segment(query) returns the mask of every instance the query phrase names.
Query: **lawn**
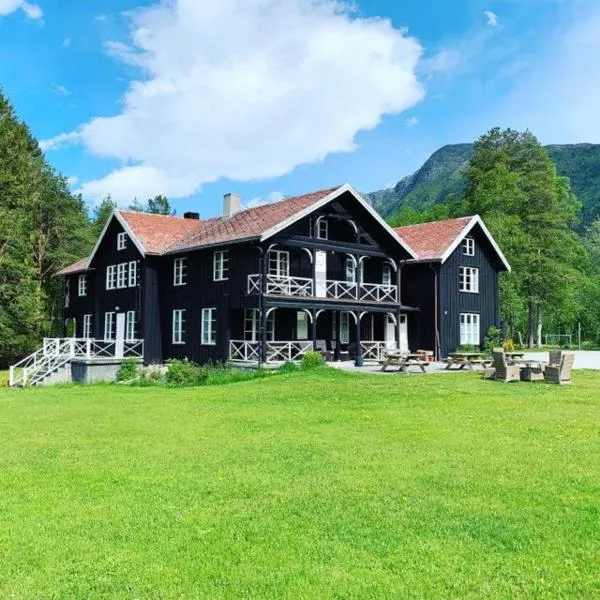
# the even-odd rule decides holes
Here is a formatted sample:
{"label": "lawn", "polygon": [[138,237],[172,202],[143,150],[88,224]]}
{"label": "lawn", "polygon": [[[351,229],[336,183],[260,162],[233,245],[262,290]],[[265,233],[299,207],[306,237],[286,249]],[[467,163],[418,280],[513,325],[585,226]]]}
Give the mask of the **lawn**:
{"label": "lawn", "polygon": [[595,598],[600,597],[600,375],[576,371],[572,387],[483,381],[480,374],[362,376],[325,370],[215,387],[176,389],[109,386],[48,388],[22,391],[0,390],[0,598],[211,598],[337,598]]}

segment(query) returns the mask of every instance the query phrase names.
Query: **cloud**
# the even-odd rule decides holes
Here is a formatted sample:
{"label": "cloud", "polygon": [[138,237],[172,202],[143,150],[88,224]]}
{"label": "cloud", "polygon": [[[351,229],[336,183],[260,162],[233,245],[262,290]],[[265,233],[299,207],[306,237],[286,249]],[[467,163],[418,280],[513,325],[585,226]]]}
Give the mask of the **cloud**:
{"label": "cloud", "polygon": [[457,69],[461,62],[462,57],[461,53],[458,49],[450,48],[444,48],[435,54],[425,58],[421,61],[420,68],[423,73],[429,76],[432,76],[440,74],[449,74],[453,72]]}
{"label": "cloud", "polygon": [[284,199],[284,194],[278,191],[271,192],[266,198],[257,197],[251,200],[246,204],[246,208],[252,208],[280,201]]}
{"label": "cloud", "polygon": [[79,182],[79,178],[75,176],[71,176],[67,178],[67,184],[71,187],[75,186]]}
{"label": "cloud", "polygon": [[[402,29],[395,29],[389,20],[359,18],[339,0],[221,0],[217,2],[199,2],[195,0],[174,0],[130,12],[131,26],[129,40],[110,43],[106,49],[120,60],[141,70],[140,77],[131,82],[119,114],[94,118],[73,131],[44,142],[46,149],[55,149],[68,142],[80,142],[92,154],[121,161],[122,166],[104,178],[81,186],[85,193],[102,196],[110,192],[119,202],[128,203],[132,197],[163,193],[172,198],[193,194],[203,184],[224,177],[237,181],[280,176],[300,165],[323,160],[328,154],[355,150],[356,133],[376,127],[384,115],[400,113],[422,100],[423,90],[416,74],[422,46]],[[152,181],[157,187],[146,190]]]}
{"label": "cloud", "polygon": [[71,38],[68,37],[64,39],[62,43],[62,47],[66,48],[70,46],[72,41]]}
{"label": "cloud", "polygon": [[77,143],[79,141],[80,133],[76,131],[74,132],[60,134],[52,138],[45,140],[41,140],[39,143],[40,147],[44,152],[49,151],[57,150],[64,147]]}
{"label": "cloud", "polygon": [[43,14],[42,10],[38,5],[32,4],[24,0],[0,0],[0,17],[8,15],[18,10],[22,10],[28,18],[38,20],[42,18]]}
{"label": "cloud", "polygon": [[61,85],[53,84],[49,90],[56,94],[62,96],[67,96],[71,94],[70,90],[68,90],[65,86]]}
{"label": "cloud", "polygon": [[487,20],[487,25],[493,28],[497,27],[498,25],[498,19],[497,15],[493,12],[489,10],[487,10],[483,13]]}
{"label": "cloud", "polygon": [[405,122],[407,127],[411,128],[415,126],[419,123],[419,119],[416,117],[412,116],[412,117],[407,118]]}

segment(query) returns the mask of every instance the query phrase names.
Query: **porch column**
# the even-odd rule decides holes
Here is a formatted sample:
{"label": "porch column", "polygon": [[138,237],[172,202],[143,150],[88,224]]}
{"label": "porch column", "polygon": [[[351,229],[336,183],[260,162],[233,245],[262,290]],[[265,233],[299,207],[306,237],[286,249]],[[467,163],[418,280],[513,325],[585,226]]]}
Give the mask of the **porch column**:
{"label": "porch column", "polygon": [[355,360],[355,366],[362,367],[364,364],[362,353],[361,340],[361,323],[360,312],[356,310],[356,344],[357,348]]}
{"label": "porch column", "polygon": [[311,325],[311,333],[313,345],[313,350],[317,349],[316,348],[317,330],[317,315],[316,317],[317,312],[314,308],[311,311],[312,320]]}
{"label": "porch column", "polygon": [[340,361],[340,343],[341,321],[341,311],[332,312],[332,317],[335,313],[336,319],[336,340],[334,356],[334,361]]}
{"label": "porch column", "polygon": [[260,319],[260,337],[259,360],[259,364],[263,364],[266,363],[267,352],[266,343],[266,338],[267,320],[266,313],[267,309],[265,305],[266,279],[268,260],[268,251],[264,250],[262,254],[259,258],[260,282],[259,311]]}
{"label": "porch column", "polygon": [[396,270],[397,278],[397,302],[402,305],[402,300],[401,291],[402,293],[401,274],[403,265],[403,261],[399,261],[397,265],[397,272]]}
{"label": "porch column", "polygon": [[267,360],[267,310],[263,300],[263,307],[260,314],[261,321],[260,330],[260,363],[265,364]]}
{"label": "porch column", "polygon": [[361,277],[361,258],[358,254],[354,256],[356,262],[355,267],[355,276],[356,294],[355,298],[360,301],[361,297],[361,282],[362,284]]}
{"label": "porch column", "polygon": [[401,314],[400,310],[396,310],[396,338],[397,350],[400,351],[401,347],[401,320],[400,318]]}
{"label": "porch column", "polygon": [[314,248],[311,253],[312,255],[312,284],[313,288],[312,292],[312,296],[315,297],[317,296],[316,275],[316,251]]}

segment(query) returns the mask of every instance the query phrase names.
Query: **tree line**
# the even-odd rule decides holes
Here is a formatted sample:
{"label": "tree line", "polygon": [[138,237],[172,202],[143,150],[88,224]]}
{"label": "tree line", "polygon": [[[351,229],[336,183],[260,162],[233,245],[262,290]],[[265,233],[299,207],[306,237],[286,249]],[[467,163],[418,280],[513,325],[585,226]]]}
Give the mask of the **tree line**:
{"label": "tree line", "polygon": [[[0,91],[0,369],[40,346],[41,338],[59,334],[63,298],[62,281],[53,275],[62,268],[88,254],[115,206],[110,197],[103,200],[90,215],[81,196],[71,193],[66,178],[54,170],[45,159],[37,141],[25,123],[20,121],[8,99]],[[165,196],[157,196],[143,205],[135,201],[131,208],[166,214],[174,214]]]}
{"label": "tree line", "polygon": [[581,205],[571,190],[568,178],[557,176],[555,166],[548,154],[531,132],[494,128],[476,141],[475,152],[463,174],[468,186],[461,197],[449,196],[445,202],[420,210],[407,206],[394,216],[392,224],[398,226],[427,221],[480,214],[512,266],[512,272],[501,275],[501,312],[505,337],[523,340],[530,347],[543,342],[543,332],[550,333],[574,334],[580,325],[584,338],[595,344],[600,344],[600,219],[596,221],[581,235],[576,232],[580,223]]}

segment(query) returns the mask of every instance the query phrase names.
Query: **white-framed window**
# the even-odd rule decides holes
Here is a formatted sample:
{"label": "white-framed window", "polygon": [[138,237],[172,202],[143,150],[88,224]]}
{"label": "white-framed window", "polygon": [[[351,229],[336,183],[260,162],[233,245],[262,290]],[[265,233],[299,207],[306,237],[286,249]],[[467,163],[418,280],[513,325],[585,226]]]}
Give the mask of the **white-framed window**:
{"label": "white-framed window", "polygon": [[78,278],[78,294],[81,298],[81,296],[86,296],[87,294],[87,275],[85,274],[80,274]]}
{"label": "white-framed window", "polygon": [[328,240],[328,220],[324,218],[318,221],[318,223],[317,238],[320,239],[324,240]]}
{"label": "white-framed window", "polygon": [[308,340],[308,314],[304,311],[297,311],[297,340]]}
{"label": "white-framed window", "polygon": [[137,261],[129,261],[128,278],[128,287],[136,287],[138,284],[138,265]]}
{"label": "white-framed window", "polygon": [[459,290],[462,292],[479,293],[479,269],[477,268],[460,266],[459,269]]}
{"label": "white-framed window", "polygon": [[460,313],[460,345],[468,345],[479,346],[481,342],[480,337],[480,315],[476,313]]}
{"label": "white-framed window", "polygon": [[106,271],[106,289],[109,290],[115,289],[117,280],[116,277],[116,265],[108,265]]}
{"label": "white-framed window", "polygon": [[[246,341],[255,342],[260,340],[260,309],[245,309],[244,318],[244,340]],[[267,317],[266,330],[267,335],[266,336],[267,341],[275,341],[275,315],[276,311],[272,311]]]}
{"label": "white-framed window", "polygon": [[172,344],[184,344],[184,336],[185,332],[184,328],[185,318],[185,310],[181,309],[174,309],[172,315]]}
{"label": "white-framed window", "polygon": [[356,283],[356,274],[355,263],[354,259],[348,256],[345,262],[345,281],[348,283]]}
{"label": "white-framed window", "polygon": [[289,277],[289,252],[280,250],[271,250],[269,253],[269,275],[277,277]]}
{"label": "white-framed window", "polygon": [[136,323],[137,325],[136,312],[134,311],[128,311],[126,314],[125,340],[130,342],[136,340]]}
{"label": "white-framed window", "polygon": [[187,272],[187,259],[184,257],[174,259],[173,268],[173,286],[181,286],[186,284]]}
{"label": "white-framed window", "polygon": [[65,284],[65,288],[64,307],[69,309],[70,305],[70,279],[66,279]]}
{"label": "white-framed window", "polygon": [[350,321],[349,312],[345,311],[340,313],[340,344],[349,344],[350,325]]}
{"label": "white-framed window", "polygon": [[475,240],[470,237],[466,237],[462,243],[462,247],[463,255],[470,256],[475,256]]}
{"label": "white-framed window", "polygon": [[115,329],[116,327],[115,312],[106,312],[104,322],[104,341],[113,341],[115,338]]}
{"label": "white-framed window", "polygon": [[92,324],[92,314],[86,314],[83,316],[82,337],[86,339],[91,338]]}
{"label": "white-framed window", "polygon": [[120,250],[125,250],[127,247],[127,233],[125,232],[119,232],[117,236],[117,250],[122,251]]}
{"label": "white-framed window", "polygon": [[384,264],[382,270],[382,285],[389,286],[393,285],[392,284],[392,270],[391,265],[387,264]]}
{"label": "white-framed window", "polygon": [[121,263],[117,265],[117,288],[120,289],[127,287],[127,263]]}
{"label": "white-framed window", "polygon": [[229,258],[227,249],[222,251],[215,251],[213,257],[213,281],[223,281],[228,279],[229,273]]}
{"label": "white-framed window", "polygon": [[201,345],[216,345],[216,308],[202,308],[201,335]]}

